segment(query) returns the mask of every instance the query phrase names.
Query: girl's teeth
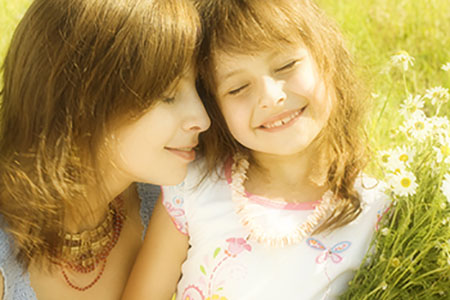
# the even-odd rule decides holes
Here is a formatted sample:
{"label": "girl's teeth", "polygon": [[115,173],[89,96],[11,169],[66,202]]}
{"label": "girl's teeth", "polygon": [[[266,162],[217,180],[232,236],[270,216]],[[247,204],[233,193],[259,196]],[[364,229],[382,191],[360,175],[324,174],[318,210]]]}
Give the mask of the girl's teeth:
{"label": "girl's teeth", "polygon": [[300,114],[301,111],[298,111],[286,117],[281,120],[276,121],[270,124],[265,125],[262,127],[268,128],[272,128],[281,126],[287,123],[291,120],[293,119]]}

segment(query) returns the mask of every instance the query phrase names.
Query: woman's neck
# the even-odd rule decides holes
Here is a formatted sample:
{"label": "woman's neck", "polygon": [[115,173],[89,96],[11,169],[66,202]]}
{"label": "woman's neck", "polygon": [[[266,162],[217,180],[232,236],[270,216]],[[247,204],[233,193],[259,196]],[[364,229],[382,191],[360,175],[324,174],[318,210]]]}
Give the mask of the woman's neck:
{"label": "woman's neck", "polygon": [[251,163],[247,174],[248,178],[245,184],[247,191],[259,195],[278,201],[287,202],[305,202],[318,200],[328,188],[324,185],[318,185],[311,180],[311,175],[314,168],[318,165],[314,153],[303,153],[289,156],[285,155],[274,155],[263,153],[252,153],[257,165]]}
{"label": "woman's neck", "polygon": [[131,186],[131,182],[127,182],[127,184],[111,184],[112,182],[105,181],[106,185],[103,189],[97,186],[90,187],[87,192],[87,199],[88,203],[80,203],[70,210],[74,213],[67,213],[65,220],[65,228],[67,232],[76,233],[97,228],[105,219],[109,211],[109,204],[115,199],[120,196],[126,205]]}

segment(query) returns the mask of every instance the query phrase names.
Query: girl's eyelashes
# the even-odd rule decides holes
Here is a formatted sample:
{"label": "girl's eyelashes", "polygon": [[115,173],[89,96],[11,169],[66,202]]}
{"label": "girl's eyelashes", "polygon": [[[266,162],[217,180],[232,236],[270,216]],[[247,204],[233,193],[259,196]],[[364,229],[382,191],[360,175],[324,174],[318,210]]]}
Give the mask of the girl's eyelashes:
{"label": "girl's eyelashes", "polygon": [[298,59],[294,59],[296,60],[291,61],[288,63],[277,69],[275,69],[276,74],[277,73],[290,70],[291,69],[295,66],[296,66],[299,61],[301,61]]}
{"label": "girl's eyelashes", "polygon": [[239,87],[228,92],[229,95],[236,95],[238,94],[245,89],[245,88],[249,86],[249,84],[244,84],[246,85],[243,85]]}

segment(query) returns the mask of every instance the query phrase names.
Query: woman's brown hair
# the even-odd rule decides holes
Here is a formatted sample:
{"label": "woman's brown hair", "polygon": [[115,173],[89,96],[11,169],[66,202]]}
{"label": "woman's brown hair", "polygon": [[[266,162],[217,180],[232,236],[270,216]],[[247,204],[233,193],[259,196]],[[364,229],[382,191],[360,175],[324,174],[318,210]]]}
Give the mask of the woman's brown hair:
{"label": "woman's brown hair", "polygon": [[1,225],[11,233],[17,246],[19,260],[26,265],[32,260],[36,261],[57,254],[61,246],[59,236],[63,229],[65,214],[86,201],[87,183],[101,185],[101,176],[96,169],[99,150],[109,129],[119,120],[131,120],[137,118],[147,110],[168,91],[194,62],[200,22],[196,11],[191,2],[183,0],[35,0],[22,19],[15,32],[4,62],[4,87],[1,93],[0,124],[0,215],[3,220]]}
{"label": "woman's brown hair", "polygon": [[247,0],[224,0],[210,1],[194,0],[203,22],[204,36],[199,52],[199,70],[200,76],[199,91],[212,121],[211,128],[201,136],[201,150],[206,159],[209,174],[217,169],[218,165],[237,152],[243,152],[252,159],[250,150],[236,142],[230,133],[216,101],[216,85],[214,57],[218,52],[252,54],[259,51],[272,50],[282,51],[288,45],[305,45],[311,53],[327,86],[330,93],[335,93],[335,101],[328,123],[314,143],[320,150],[317,155],[317,170],[325,170],[321,173],[312,174],[310,179],[328,185],[339,200],[336,209],[329,219],[325,220],[316,232],[340,227],[354,220],[360,214],[360,197],[354,187],[356,178],[366,164],[368,151],[363,125],[367,104],[364,100],[363,91],[354,74],[352,61],[337,27],[311,0],[271,0],[267,1]]}

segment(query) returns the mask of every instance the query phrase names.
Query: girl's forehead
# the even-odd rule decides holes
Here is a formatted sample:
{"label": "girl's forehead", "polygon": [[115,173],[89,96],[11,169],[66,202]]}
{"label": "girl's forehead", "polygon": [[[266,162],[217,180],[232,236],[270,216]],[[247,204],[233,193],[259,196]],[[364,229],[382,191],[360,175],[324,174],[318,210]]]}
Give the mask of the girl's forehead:
{"label": "girl's forehead", "polygon": [[243,60],[250,61],[259,59],[263,59],[269,61],[275,60],[278,58],[293,55],[302,55],[309,54],[309,49],[302,43],[295,44],[286,44],[282,47],[264,48],[254,51],[245,51],[221,50],[221,49],[214,51],[213,55],[214,61],[216,65],[228,65],[238,63]]}

